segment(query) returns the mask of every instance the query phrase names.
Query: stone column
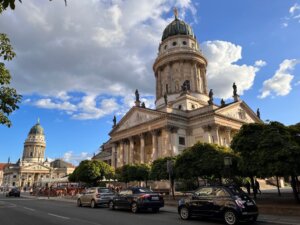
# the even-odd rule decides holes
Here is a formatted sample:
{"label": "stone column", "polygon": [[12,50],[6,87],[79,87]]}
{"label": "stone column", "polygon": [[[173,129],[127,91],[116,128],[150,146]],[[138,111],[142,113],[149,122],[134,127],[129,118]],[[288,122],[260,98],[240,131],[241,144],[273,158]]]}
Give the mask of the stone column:
{"label": "stone column", "polygon": [[219,145],[220,145],[220,141],[219,130],[219,126],[217,125],[215,125],[213,129],[214,129],[215,143]]}
{"label": "stone column", "polygon": [[140,134],[140,162],[141,164],[145,163],[145,138],[144,140],[145,136],[144,134]]}
{"label": "stone column", "polygon": [[157,132],[158,131],[154,130],[152,132],[151,130],[152,138],[152,149],[151,160],[153,161],[157,159]]}
{"label": "stone column", "polygon": [[124,141],[120,141],[120,148],[119,146],[120,154],[119,152],[120,156],[120,166],[123,166],[125,162],[124,157],[125,156],[124,151]]}
{"label": "stone column", "polygon": [[129,140],[129,155],[128,153],[129,159],[129,164],[135,163],[134,162],[134,157],[133,159],[134,154],[133,150],[134,152],[134,142],[132,137],[130,137]]}
{"label": "stone column", "polygon": [[206,125],[201,128],[204,130],[204,141],[208,143],[212,143],[211,136],[211,127],[210,125]]}
{"label": "stone column", "polygon": [[231,128],[230,127],[226,127],[225,131],[226,135],[226,142],[227,140],[226,146],[229,146],[231,142]]}
{"label": "stone column", "polygon": [[[172,127],[171,134],[171,144],[172,156],[174,156],[178,155],[179,151],[178,150],[178,132],[177,134],[178,128],[174,127],[173,129]],[[187,140],[186,141],[187,143]]]}
{"label": "stone column", "polygon": [[117,164],[116,166],[117,162],[116,155],[116,145],[114,142],[112,145],[112,154],[111,158],[112,162],[112,166],[115,168],[117,168]]}

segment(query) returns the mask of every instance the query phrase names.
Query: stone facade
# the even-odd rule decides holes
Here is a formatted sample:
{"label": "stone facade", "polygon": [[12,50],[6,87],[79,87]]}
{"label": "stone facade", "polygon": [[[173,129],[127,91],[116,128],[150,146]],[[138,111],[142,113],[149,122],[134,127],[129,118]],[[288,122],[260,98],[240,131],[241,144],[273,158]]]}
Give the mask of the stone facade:
{"label": "stone facade", "polygon": [[225,146],[229,146],[233,136],[240,128],[245,123],[261,122],[257,116],[249,107],[245,102],[240,99],[235,90],[233,90],[233,102],[220,105],[214,104],[212,96],[209,93],[206,75],[207,61],[205,57],[201,52],[199,44],[192,32],[190,27],[176,17],[174,21],[166,27],[163,36],[162,41],[159,45],[159,52],[153,66],[154,75],[156,80],[156,109],[150,109],[140,106],[140,102],[136,101],[136,105],[130,109],[127,113],[113,128],[109,134],[111,138],[106,144],[102,146],[102,151],[93,158],[102,159],[101,152],[110,152],[111,165],[116,168],[126,164],[137,163],[150,163],[158,158],[169,156],[174,156],[180,154],[184,149],[193,145],[197,142],[205,142]]}
{"label": "stone facade", "polygon": [[69,163],[65,162],[62,160],[58,159],[50,163],[47,159],[45,161],[45,153],[46,143],[45,138],[44,131],[39,122],[32,127],[25,141],[22,159],[19,159],[17,163],[8,163],[4,168],[3,186],[10,187],[14,186],[23,188],[24,187],[29,188],[40,183],[44,179],[54,179],[63,177],[73,172],[75,167]]}

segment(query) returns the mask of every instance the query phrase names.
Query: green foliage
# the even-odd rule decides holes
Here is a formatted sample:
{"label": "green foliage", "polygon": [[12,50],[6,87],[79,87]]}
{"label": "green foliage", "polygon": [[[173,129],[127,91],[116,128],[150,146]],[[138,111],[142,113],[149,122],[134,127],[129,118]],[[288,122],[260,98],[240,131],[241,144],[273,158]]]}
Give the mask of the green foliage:
{"label": "green foliage", "polygon": [[[167,170],[167,161],[172,161],[174,166],[175,164],[175,158],[173,157],[167,157],[163,158],[160,158],[154,161],[153,162],[151,167],[150,178],[152,180],[158,180],[156,181],[163,180],[169,180],[169,174]],[[172,176],[171,178],[175,177],[174,176],[174,172]]]}
{"label": "green foliage", "polygon": [[127,183],[131,181],[148,181],[149,177],[150,168],[148,165],[144,164],[133,164],[129,165],[125,165],[116,169],[116,178],[118,181]]}
{"label": "green foliage", "polygon": [[[9,127],[11,126],[11,122],[8,117],[13,111],[19,108],[17,104],[21,101],[21,95],[18,94],[14,88],[10,88],[9,86],[11,78],[10,72],[9,71],[5,66],[4,62],[0,62],[0,124],[3,124]],[[15,56],[16,55],[10,43],[10,41],[6,34],[0,33],[0,59],[4,58],[3,59],[4,61],[8,61],[12,60]],[[0,14],[2,10],[0,6],[0,8]]]}
{"label": "green foliage", "polygon": [[175,168],[176,174],[178,178],[193,178],[197,179],[199,177],[214,177],[219,178],[222,176],[224,169],[224,156],[230,156],[234,162],[235,156],[230,150],[224,147],[209,144],[205,143],[196,143],[195,145],[189,148],[185,149],[183,153],[177,157]]}
{"label": "green foliage", "polygon": [[99,182],[105,178],[105,179],[109,179],[113,178],[114,174],[114,169],[106,163],[101,161],[95,160],[83,160],[79,165],[69,177],[69,181],[74,182],[84,182],[88,184],[96,186]]}
{"label": "green foliage", "polygon": [[259,144],[263,138],[262,134],[265,126],[265,124],[253,123],[251,124],[244,124],[241,128],[239,132],[234,136],[231,143],[231,147],[235,153],[239,156],[238,169],[242,172],[244,176],[248,176],[250,177],[256,175],[261,171],[260,167],[259,156]]}
{"label": "green foliage", "polygon": [[[0,5],[5,9],[7,9],[9,6],[13,11],[15,8],[15,4],[16,0],[0,0]],[[67,0],[64,0],[65,4],[66,6],[67,4]],[[21,3],[22,3],[22,0],[17,0]],[[53,0],[48,0],[51,1]]]}
{"label": "green foliage", "polygon": [[262,139],[259,145],[260,164],[264,166],[264,169],[260,172],[266,176],[278,176],[295,175],[300,172],[299,170],[300,160],[300,147],[294,140],[294,138],[291,134],[289,128],[278,122],[271,122],[268,124],[266,124],[264,129],[262,133]]}

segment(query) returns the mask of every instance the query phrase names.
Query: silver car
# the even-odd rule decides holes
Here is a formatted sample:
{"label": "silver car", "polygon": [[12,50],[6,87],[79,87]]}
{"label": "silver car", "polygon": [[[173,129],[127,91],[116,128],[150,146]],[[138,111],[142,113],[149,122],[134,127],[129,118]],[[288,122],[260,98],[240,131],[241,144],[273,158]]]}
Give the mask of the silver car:
{"label": "silver car", "polygon": [[91,188],[90,188],[85,191],[80,195],[79,196],[77,200],[77,206],[80,207],[84,205],[90,206],[90,207],[94,208],[98,206],[99,205],[107,205],[110,200],[114,197],[114,192],[112,192],[109,188],[97,187],[93,187]]}

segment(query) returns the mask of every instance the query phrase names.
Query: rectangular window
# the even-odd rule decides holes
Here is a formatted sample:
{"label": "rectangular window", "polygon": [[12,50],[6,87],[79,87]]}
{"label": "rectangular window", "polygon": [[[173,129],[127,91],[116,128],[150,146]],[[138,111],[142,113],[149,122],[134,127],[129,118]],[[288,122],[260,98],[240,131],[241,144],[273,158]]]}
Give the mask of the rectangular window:
{"label": "rectangular window", "polygon": [[185,137],[179,137],[179,145],[184,145],[185,147]]}

